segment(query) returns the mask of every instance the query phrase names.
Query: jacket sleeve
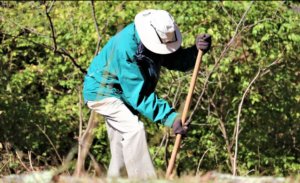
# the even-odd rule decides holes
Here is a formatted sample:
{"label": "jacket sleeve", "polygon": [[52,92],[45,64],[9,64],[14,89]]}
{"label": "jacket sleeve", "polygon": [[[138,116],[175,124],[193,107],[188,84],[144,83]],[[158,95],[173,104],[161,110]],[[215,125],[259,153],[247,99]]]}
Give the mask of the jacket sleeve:
{"label": "jacket sleeve", "polygon": [[138,65],[134,62],[127,61],[123,60],[119,68],[119,79],[122,90],[123,91],[122,98],[125,102],[131,106],[141,114],[146,117],[152,121],[156,123],[162,123],[163,125],[171,127],[177,115],[178,115],[173,108],[170,107],[167,101],[159,98],[155,92],[145,94],[143,89],[144,85],[144,80],[143,75]]}
{"label": "jacket sleeve", "polygon": [[193,46],[188,48],[183,48],[181,47],[175,52],[171,54],[165,55],[164,54],[163,59],[162,66],[166,67],[167,69],[174,70],[182,71],[184,72],[190,70],[194,67],[198,51],[196,47],[197,46]]}

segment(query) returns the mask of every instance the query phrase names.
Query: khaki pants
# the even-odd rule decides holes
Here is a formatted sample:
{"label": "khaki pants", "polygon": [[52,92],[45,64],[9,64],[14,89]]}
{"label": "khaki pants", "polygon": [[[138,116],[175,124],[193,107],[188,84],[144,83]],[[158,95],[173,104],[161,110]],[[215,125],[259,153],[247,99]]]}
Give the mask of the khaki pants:
{"label": "khaki pants", "polygon": [[143,123],[139,121],[138,116],[134,115],[120,99],[115,98],[111,97],[112,98],[106,98],[100,101],[90,101],[87,103],[88,107],[94,110],[98,113],[104,116],[106,120],[106,124],[108,135],[110,141],[111,159],[108,172],[108,177],[116,177],[120,176],[120,172],[121,168],[126,167],[127,173],[129,178],[140,178],[144,179],[149,178],[155,178],[156,174],[151,160],[147,145],[145,131]]}

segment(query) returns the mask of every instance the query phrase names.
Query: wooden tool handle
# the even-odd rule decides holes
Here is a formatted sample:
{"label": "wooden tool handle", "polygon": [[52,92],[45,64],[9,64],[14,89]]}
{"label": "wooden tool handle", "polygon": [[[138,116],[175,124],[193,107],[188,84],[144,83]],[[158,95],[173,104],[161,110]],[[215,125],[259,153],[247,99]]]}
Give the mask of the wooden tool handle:
{"label": "wooden tool handle", "polygon": [[[202,59],[203,52],[200,50],[199,49],[198,53],[194,69],[187,97],[185,103],[183,111],[181,118],[182,122],[182,125],[184,125],[190,107],[192,96],[195,86],[197,77],[200,67]],[[172,173],[176,159],[177,154],[180,148],[181,139],[182,135],[177,133],[174,146],[168,166],[166,174],[166,178],[169,179]]]}

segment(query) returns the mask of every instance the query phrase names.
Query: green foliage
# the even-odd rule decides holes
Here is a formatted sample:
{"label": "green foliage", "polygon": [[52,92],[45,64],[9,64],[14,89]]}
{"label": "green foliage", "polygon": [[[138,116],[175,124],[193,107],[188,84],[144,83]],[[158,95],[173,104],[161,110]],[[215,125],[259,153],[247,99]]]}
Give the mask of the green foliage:
{"label": "green foliage", "polygon": [[[191,111],[200,97],[200,104],[195,110],[192,117],[192,125],[189,137],[183,141],[177,168],[179,174],[190,172],[195,173],[200,162],[200,171],[216,170],[224,172],[232,172],[231,159],[234,153],[234,131],[238,114],[238,108],[244,93],[258,71],[259,75],[250,88],[243,103],[240,118],[241,126],[238,145],[238,173],[242,175],[250,174],[265,175],[293,175],[299,173],[300,165],[299,149],[300,145],[300,78],[299,67],[300,23],[299,3],[289,2],[253,2],[247,14],[242,18],[250,3],[246,1],[203,2],[193,1],[139,2],[95,1],[95,16],[101,37],[100,48],[104,46],[108,39],[133,20],[135,15],[141,10],[149,8],[167,10],[174,16],[183,36],[183,47],[192,45],[197,34],[206,32],[213,35],[213,49],[204,57],[195,91]],[[52,7],[50,0],[44,4],[40,2],[0,2],[0,9],[0,74],[0,143],[11,143],[15,149],[33,152],[37,165],[59,166],[59,162],[54,150],[46,135],[49,137],[61,156],[66,157],[71,148],[77,144],[79,116],[79,99],[83,78],[83,74],[79,68],[86,70],[95,53],[98,39],[90,2],[80,2],[66,1],[55,2]],[[163,69],[157,92],[179,110],[187,94],[191,72],[181,73]],[[168,136],[169,143],[160,145],[163,138],[170,130],[158,127],[142,117],[147,129],[150,153],[154,156],[155,166],[160,170],[165,170],[166,162],[164,153],[170,154],[173,146],[173,136]],[[104,167],[108,166],[110,156],[106,131],[103,120],[99,119],[101,124],[95,132],[96,138],[90,151]],[[46,15],[46,9],[50,10],[49,14],[53,23],[57,49],[54,52],[54,44],[49,20]],[[87,107],[83,107],[84,125],[89,115]],[[11,163],[9,169],[14,169],[17,164]],[[62,54],[65,49],[69,55]]]}

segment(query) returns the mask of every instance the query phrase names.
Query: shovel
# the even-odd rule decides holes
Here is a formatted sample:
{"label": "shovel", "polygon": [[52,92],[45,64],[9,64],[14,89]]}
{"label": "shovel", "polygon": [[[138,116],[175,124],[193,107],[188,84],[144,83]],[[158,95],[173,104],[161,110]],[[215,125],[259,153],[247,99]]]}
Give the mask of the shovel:
{"label": "shovel", "polygon": [[[199,71],[202,59],[203,52],[200,50],[199,49],[198,53],[194,69],[188,93],[184,107],[183,112],[181,117],[182,125],[182,127],[185,123],[190,106],[193,92],[194,90],[195,85],[198,72]],[[167,168],[166,177],[168,179],[172,178],[170,177],[173,171],[174,166],[176,159],[177,154],[179,150],[182,136],[181,134],[177,134],[174,146],[169,163]]]}

